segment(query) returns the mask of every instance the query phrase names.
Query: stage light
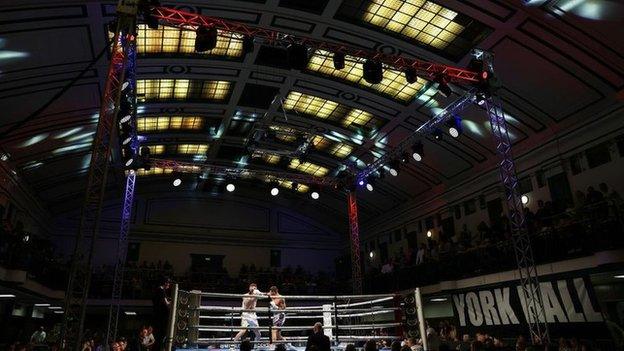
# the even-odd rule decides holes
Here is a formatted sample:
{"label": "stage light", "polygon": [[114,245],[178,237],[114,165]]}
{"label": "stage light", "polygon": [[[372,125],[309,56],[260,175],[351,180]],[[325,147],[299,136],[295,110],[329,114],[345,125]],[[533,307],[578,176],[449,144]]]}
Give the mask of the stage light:
{"label": "stage light", "polygon": [[371,192],[375,189],[374,188],[375,178],[371,175],[369,175],[366,179],[365,184],[366,182],[366,189]]}
{"label": "stage light", "polygon": [[433,136],[435,140],[439,141],[442,140],[443,136],[443,134],[441,130],[436,128],[432,133]]}
{"label": "stage light", "polygon": [[210,27],[201,26],[196,30],[195,49],[196,52],[203,52],[211,50],[215,48],[217,43],[218,31],[214,26]]}
{"label": "stage light", "polygon": [[120,119],[119,123],[124,124],[130,121],[131,117],[131,116],[132,115],[128,114],[124,116]]}
{"label": "stage light", "polygon": [[447,80],[446,79],[443,75],[441,75],[437,77],[435,81],[438,85],[438,89],[439,93],[445,97],[447,97],[451,96],[452,92],[452,90],[448,84]]}
{"label": "stage light", "polygon": [[530,199],[529,198],[527,195],[522,195],[521,197],[521,201],[523,205],[527,205],[528,204]]}
{"label": "stage light", "polygon": [[226,190],[229,192],[234,192],[236,188],[234,184],[232,183],[228,183],[226,186]]}
{"label": "stage light", "polygon": [[432,236],[432,231],[430,230],[428,230],[426,234],[428,238],[431,238]]}
{"label": "stage light", "polygon": [[420,142],[416,142],[412,147],[412,158],[418,162],[422,161],[422,159],[424,156],[424,148],[422,143]]}
{"label": "stage light", "polygon": [[461,122],[461,118],[458,116],[452,116],[454,117],[445,123],[448,127],[449,135],[454,138],[457,138],[462,134],[463,130]]}
{"label": "stage light", "polygon": [[396,160],[394,160],[390,162],[389,168],[389,172],[392,176],[397,177],[400,171],[400,161]]}
{"label": "stage light", "polygon": [[376,84],[380,83],[383,79],[383,68],[380,62],[368,59],[363,63],[363,77],[365,81],[371,84]]}
{"label": "stage light", "polygon": [[614,278],[619,279],[624,279],[624,275],[615,275]]}
{"label": "stage light", "polygon": [[405,79],[407,83],[412,84],[416,82],[417,80],[417,76],[415,68],[409,67],[405,69],[404,73]]}
{"label": "stage light", "polygon": [[316,191],[312,191],[311,194],[311,198],[315,200],[319,199],[320,196],[318,192]]}
{"label": "stage light", "polygon": [[475,96],[475,101],[476,101],[479,106],[480,104],[480,106],[484,104],[486,99],[486,94],[483,92],[477,92]]}
{"label": "stage light", "polygon": [[358,181],[358,185],[360,186],[364,186],[365,182],[362,178],[361,180]]}
{"label": "stage light", "polygon": [[275,186],[271,189],[270,194],[273,196],[277,196],[279,193],[279,189]]}
{"label": "stage light", "polygon": [[369,253],[369,257],[372,259],[374,256],[374,252],[372,251],[370,252]]}
{"label": "stage light", "polygon": [[345,66],[345,54],[343,53],[335,52],[333,55],[333,63],[334,69],[339,70],[343,69]]}
{"label": "stage light", "polygon": [[366,189],[371,192],[375,189],[374,188],[372,184],[371,183],[367,183],[366,185]]}
{"label": "stage light", "polygon": [[17,297],[13,294],[0,294],[0,298],[14,298]]}
{"label": "stage light", "polygon": [[303,70],[307,67],[309,59],[308,52],[308,48],[303,45],[292,43],[287,48],[287,56],[289,65],[292,69]]}
{"label": "stage light", "polygon": [[181,185],[182,181],[180,178],[176,178],[173,182],[174,183],[172,183],[174,187],[179,187],[177,186]]}

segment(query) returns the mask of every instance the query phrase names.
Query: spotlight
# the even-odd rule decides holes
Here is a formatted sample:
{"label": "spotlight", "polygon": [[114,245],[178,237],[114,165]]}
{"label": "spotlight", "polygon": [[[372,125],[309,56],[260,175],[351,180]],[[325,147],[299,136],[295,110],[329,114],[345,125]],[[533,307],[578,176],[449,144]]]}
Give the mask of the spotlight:
{"label": "spotlight", "polygon": [[226,185],[226,189],[228,192],[232,192],[235,191],[235,187],[236,188],[234,184],[233,183],[229,183]]}
{"label": "spotlight", "polygon": [[121,138],[122,142],[122,146],[129,145],[132,140],[132,128],[133,127],[128,124],[123,124],[122,127]]}
{"label": "spotlight", "polygon": [[195,45],[195,52],[203,52],[211,50],[215,48],[217,43],[218,31],[214,26],[210,27],[200,26],[197,30],[196,34]]}
{"label": "spotlight", "polygon": [[443,97],[448,97],[452,94],[452,90],[448,84],[448,83],[446,79],[443,75],[441,75],[437,77],[435,81],[438,85],[438,90]]}
{"label": "spotlight", "polygon": [[360,186],[364,186],[365,182],[362,178],[361,180],[358,181],[358,185]]}
{"label": "spotlight", "polygon": [[381,82],[383,78],[383,68],[380,62],[368,59],[363,63],[363,77],[365,81],[371,84],[377,84]]}
{"label": "spotlight", "polygon": [[443,134],[441,130],[436,128],[432,133],[433,136],[435,140],[442,140],[443,136]]}
{"label": "spotlight", "polygon": [[426,234],[428,238],[431,238],[432,236],[432,231],[430,230],[428,230]]}
{"label": "spotlight", "polygon": [[124,124],[130,121],[131,117],[131,116],[132,115],[128,114],[124,116],[120,119],[119,123]]}
{"label": "spotlight", "polygon": [[172,183],[174,187],[179,187],[177,186],[181,185],[182,181],[180,178],[176,178],[173,182],[174,183]]}
{"label": "spotlight", "polygon": [[334,69],[339,70],[343,69],[345,66],[345,54],[343,53],[335,52],[333,55],[333,63]]}
{"label": "spotlight", "polygon": [[485,102],[487,96],[486,95],[484,92],[477,92],[475,96],[475,101],[476,101],[478,105],[483,105]]}
{"label": "spotlight", "polygon": [[320,196],[318,191],[312,191],[310,197],[311,195],[311,198],[315,200],[319,199]]}
{"label": "spotlight", "polygon": [[415,68],[409,67],[405,69],[404,73],[406,82],[410,84],[412,84],[416,82],[417,80],[417,76]]}
{"label": "spotlight", "polygon": [[528,195],[522,195],[521,197],[521,201],[523,205],[527,205],[528,204],[530,199],[529,199]]}
{"label": "spotlight", "polygon": [[449,135],[454,138],[458,138],[462,133],[463,129],[461,123],[461,118],[458,116],[453,116],[453,118],[446,122],[447,128],[448,126]]}
{"label": "spotlight", "polygon": [[270,194],[273,196],[277,196],[279,193],[279,189],[275,186],[271,189]]}
{"label": "spotlight", "polygon": [[374,256],[374,252],[372,251],[370,252],[369,253],[369,257],[372,259]]}
{"label": "spotlight", "polygon": [[390,162],[389,169],[389,173],[393,176],[395,177],[398,176],[400,167],[400,162],[397,160],[392,160],[394,161]]}
{"label": "spotlight", "polygon": [[417,161],[419,162],[423,160],[422,159],[424,155],[424,148],[422,143],[420,142],[416,142],[412,147],[412,158]]}
{"label": "spotlight", "polygon": [[371,192],[374,190],[374,186],[375,180],[373,176],[371,175],[366,178],[366,189]]}
{"label": "spotlight", "polygon": [[308,48],[303,45],[292,43],[287,48],[287,56],[289,65],[293,69],[300,70],[304,70],[307,66],[309,59],[308,52]]}

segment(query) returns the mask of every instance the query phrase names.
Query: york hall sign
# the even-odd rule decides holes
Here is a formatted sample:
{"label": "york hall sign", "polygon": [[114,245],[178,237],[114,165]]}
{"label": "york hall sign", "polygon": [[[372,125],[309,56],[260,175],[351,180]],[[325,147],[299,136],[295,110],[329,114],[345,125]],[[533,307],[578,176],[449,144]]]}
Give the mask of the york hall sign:
{"label": "york hall sign", "polygon": [[[518,330],[527,324],[529,318],[533,321],[534,315],[527,310],[533,307],[528,302],[529,298],[518,282],[513,281],[494,286],[480,287],[476,289],[452,293],[452,303],[457,324],[469,330],[477,330],[498,329],[502,327],[510,331]],[[592,325],[601,329],[604,325],[604,319],[599,309],[591,283],[588,277],[576,277],[563,279],[540,279],[540,285],[541,295],[544,307],[544,313],[540,318],[542,322],[546,322],[556,329],[560,327],[573,331],[569,328]]]}

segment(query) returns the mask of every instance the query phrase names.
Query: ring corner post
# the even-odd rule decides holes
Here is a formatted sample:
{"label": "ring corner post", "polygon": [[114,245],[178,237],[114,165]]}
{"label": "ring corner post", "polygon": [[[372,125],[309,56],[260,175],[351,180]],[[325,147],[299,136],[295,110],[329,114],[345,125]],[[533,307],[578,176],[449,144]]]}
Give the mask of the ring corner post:
{"label": "ring corner post", "polygon": [[177,312],[178,292],[178,285],[177,283],[173,286],[171,310],[167,330],[167,334],[165,346],[165,351],[172,351],[173,347],[174,334],[176,319]]}
{"label": "ring corner post", "polygon": [[421,295],[420,288],[416,288],[414,291],[415,297],[415,301],[417,309],[417,315],[419,327],[419,330],[423,346],[424,351],[429,351],[427,340],[424,315],[423,310],[422,298]]}

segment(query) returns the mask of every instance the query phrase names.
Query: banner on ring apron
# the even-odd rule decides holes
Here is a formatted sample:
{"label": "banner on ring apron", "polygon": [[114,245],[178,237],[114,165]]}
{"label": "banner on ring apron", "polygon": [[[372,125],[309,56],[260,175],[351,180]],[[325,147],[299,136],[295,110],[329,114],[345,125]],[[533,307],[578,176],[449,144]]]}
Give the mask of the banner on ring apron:
{"label": "banner on ring apron", "polygon": [[[529,315],[527,311],[527,297],[518,281],[510,281],[494,285],[475,287],[463,290],[453,291],[451,297],[456,323],[462,333],[474,334],[479,331],[502,337],[512,337],[521,334],[526,334]],[[589,276],[547,277],[540,277],[540,286],[545,315],[551,337],[565,336],[569,337],[608,338],[609,334],[601,312]]]}

